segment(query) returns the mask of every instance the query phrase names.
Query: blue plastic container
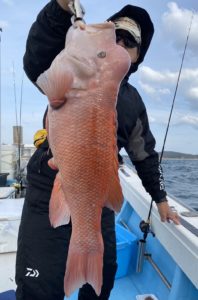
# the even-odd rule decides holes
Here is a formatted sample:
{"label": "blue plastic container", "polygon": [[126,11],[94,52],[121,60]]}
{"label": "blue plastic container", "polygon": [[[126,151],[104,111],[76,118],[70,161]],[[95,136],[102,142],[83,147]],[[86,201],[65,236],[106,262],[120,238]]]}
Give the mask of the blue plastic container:
{"label": "blue plastic container", "polygon": [[134,259],[137,252],[137,237],[132,233],[127,230],[122,226],[118,224],[116,224],[116,233],[117,253],[117,258],[118,268],[116,274],[116,279],[123,277],[127,275],[131,259]]}
{"label": "blue plastic container", "polygon": [[15,291],[14,290],[10,290],[2,293],[0,293],[0,300],[16,300],[15,293]]}

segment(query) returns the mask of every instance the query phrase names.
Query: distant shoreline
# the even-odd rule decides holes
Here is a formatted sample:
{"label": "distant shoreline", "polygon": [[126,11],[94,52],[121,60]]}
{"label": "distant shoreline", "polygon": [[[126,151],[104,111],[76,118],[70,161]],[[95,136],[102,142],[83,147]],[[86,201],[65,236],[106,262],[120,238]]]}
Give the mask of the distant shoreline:
{"label": "distant shoreline", "polygon": [[[183,153],[171,151],[164,151],[162,159],[165,160],[194,160],[192,161],[198,160],[198,155]],[[158,152],[160,158],[161,153],[162,152]]]}
{"label": "distant shoreline", "polygon": [[[181,159],[185,160],[183,159],[188,160],[198,160],[198,155],[183,153],[171,151],[165,151],[163,154],[163,159],[174,159],[183,160]],[[158,154],[161,155],[161,153]]]}
{"label": "distant shoreline", "polygon": [[161,159],[168,160],[198,160],[198,158],[190,158],[184,157],[180,158],[174,157],[176,158],[172,157],[173,158],[168,157],[164,157]]}

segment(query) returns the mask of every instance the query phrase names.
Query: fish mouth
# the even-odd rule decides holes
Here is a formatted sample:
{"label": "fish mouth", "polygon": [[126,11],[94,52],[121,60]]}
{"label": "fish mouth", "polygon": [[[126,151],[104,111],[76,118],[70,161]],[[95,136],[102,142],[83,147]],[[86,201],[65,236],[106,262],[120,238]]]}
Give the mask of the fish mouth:
{"label": "fish mouth", "polygon": [[89,33],[89,28],[91,33],[92,31],[93,33],[93,29],[98,29],[96,30],[101,29],[101,30],[104,29],[115,29],[115,26],[113,22],[109,21],[107,23],[107,21],[103,23],[94,24],[86,25],[86,29]]}

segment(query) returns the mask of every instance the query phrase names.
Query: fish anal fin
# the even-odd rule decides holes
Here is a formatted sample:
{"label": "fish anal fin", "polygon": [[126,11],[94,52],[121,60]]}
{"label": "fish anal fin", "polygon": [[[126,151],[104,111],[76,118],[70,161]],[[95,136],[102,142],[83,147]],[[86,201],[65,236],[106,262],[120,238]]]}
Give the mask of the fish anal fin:
{"label": "fish anal fin", "polygon": [[54,170],[58,170],[58,167],[57,167],[53,157],[52,158],[48,160],[48,164],[50,168]]}
{"label": "fish anal fin", "polygon": [[62,225],[68,224],[70,221],[70,210],[66,199],[62,189],[61,183],[61,179],[59,173],[57,173],[54,183],[50,200],[49,207],[49,216],[51,225],[55,228]]}
{"label": "fish anal fin", "polygon": [[123,202],[123,195],[118,174],[118,163],[116,162],[115,161],[114,165],[112,177],[111,177],[109,185],[109,190],[107,200],[105,204],[105,206],[115,211],[115,212],[119,212],[122,206]]}

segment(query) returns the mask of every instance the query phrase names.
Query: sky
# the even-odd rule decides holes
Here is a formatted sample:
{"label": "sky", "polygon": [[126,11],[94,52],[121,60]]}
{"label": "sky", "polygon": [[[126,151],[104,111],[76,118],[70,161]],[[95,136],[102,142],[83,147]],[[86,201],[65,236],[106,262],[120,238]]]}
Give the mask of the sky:
{"label": "sky", "polygon": [[[177,93],[171,121],[166,143],[165,150],[194,154],[198,154],[198,33],[198,0],[169,1],[159,0],[141,0],[137,1],[115,0],[81,0],[86,12],[85,19],[87,23],[102,22],[126,5],[130,4],[142,7],[148,11],[155,27],[155,33],[144,61],[139,67],[138,71],[130,77],[130,83],[137,88],[146,106],[152,132],[156,140],[156,150],[161,151],[175,90],[185,44],[193,14],[192,24]],[[37,130],[42,128],[42,119],[47,103],[47,98],[41,94],[26,76],[23,70],[23,58],[28,32],[38,13],[49,2],[44,0],[35,1],[15,0],[0,0],[0,26],[3,30],[1,34],[1,126],[1,142],[10,144],[13,140],[12,127],[20,123],[19,117],[20,103],[22,101],[21,125],[23,126],[23,142],[28,144],[32,143],[34,134]]]}

